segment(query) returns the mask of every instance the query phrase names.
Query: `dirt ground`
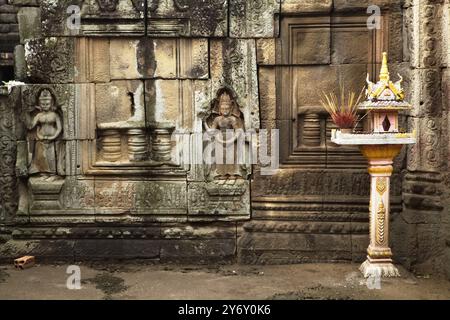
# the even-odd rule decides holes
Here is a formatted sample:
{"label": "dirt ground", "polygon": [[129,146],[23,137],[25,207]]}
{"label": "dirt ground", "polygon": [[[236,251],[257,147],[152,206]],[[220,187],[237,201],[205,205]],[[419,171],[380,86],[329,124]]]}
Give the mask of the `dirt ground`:
{"label": "dirt ground", "polygon": [[66,273],[68,265],[37,265],[27,270],[17,270],[11,265],[0,265],[0,299],[211,299],[215,300],[226,299],[346,299],[450,299],[450,282],[441,278],[426,275],[416,276],[400,268],[401,278],[382,279],[379,289],[369,289],[366,281],[361,275],[356,264],[310,264],[275,266],[247,266],[237,265],[215,266],[143,265],[145,264],[79,264],[81,273],[81,289],[69,290],[65,284],[70,274]]}

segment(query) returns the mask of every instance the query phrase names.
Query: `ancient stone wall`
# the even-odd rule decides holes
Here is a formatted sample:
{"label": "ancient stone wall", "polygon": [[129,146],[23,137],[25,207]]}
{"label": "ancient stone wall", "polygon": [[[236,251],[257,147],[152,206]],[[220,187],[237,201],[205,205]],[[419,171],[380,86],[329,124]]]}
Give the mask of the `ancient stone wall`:
{"label": "ancient stone wall", "polygon": [[410,99],[414,107],[408,118],[410,126],[416,130],[418,139],[416,144],[408,149],[407,158],[407,168],[403,182],[403,210],[397,222],[397,228],[393,228],[397,238],[396,242],[406,264],[422,272],[428,272],[448,269],[448,240],[450,229],[449,223],[448,198],[449,186],[448,181],[448,130],[449,76],[448,72],[449,54],[449,9],[449,1],[406,1],[404,5],[405,52],[404,61],[408,62],[411,85]]}
{"label": "ancient stone wall", "polygon": [[7,0],[1,0],[0,3],[0,81],[6,81],[14,79],[14,64],[13,57],[14,47],[19,41],[19,34],[17,16],[18,9],[13,5],[9,4]]}
{"label": "ancient stone wall", "polygon": [[[217,0],[194,1],[184,0],[12,0],[18,14],[20,45],[15,48],[16,79],[27,84],[1,93],[1,199],[2,237],[7,241],[0,249],[6,259],[22,253],[65,259],[144,258],[162,261],[236,261],[244,263],[291,263],[309,261],[362,261],[368,242],[368,205],[369,180],[365,161],[357,149],[337,146],[329,141],[333,123],[318,104],[317,91],[333,89],[341,79],[356,90],[364,85],[367,72],[374,81],[379,70],[382,51],[388,51],[391,75],[400,74],[414,110],[402,118],[401,127],[418,132],[418,144],[404,151],[396,160],[392,186],[392,247],[396,261],[423,271],[442,271],[450,265],[448,195],[450,188],[448,168],[449,34],[449,0],[411,0],[407,1]],[[265,167],[197,165],[206,142],[193,133],[226,126],[248,130],[280,128],[280,169],[272,175],[260,174]],[[380,28],[367,29],[368,5],[376,5],[381,9]],[[229,116],[223,116],[225,105],[230,107]],[[172,140],[173,132],[189,134],[179,136]]]}

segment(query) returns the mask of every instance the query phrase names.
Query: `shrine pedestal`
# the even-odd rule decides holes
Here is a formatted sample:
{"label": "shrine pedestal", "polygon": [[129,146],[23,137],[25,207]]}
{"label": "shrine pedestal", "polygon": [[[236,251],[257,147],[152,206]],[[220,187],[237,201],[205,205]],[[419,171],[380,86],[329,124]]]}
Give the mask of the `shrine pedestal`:
{"label": "shrine pedestal", "polygon": [[370,214],[370,243],[366,253],[368,253],[367,260],[359,267],[365,277],[379,276],[384,277],[394,277],[401,276],[392,261],[392,252],[389,246],[389,216],[390,202],[389,198],[390,190],[390,179],[393,169],[392,165],[394,157],[400,152],[402,145],[364,145],[360,146],[362,154],[367,158],[369,166],[368,171],[371,177],[371,181],[370,202],[369,206]]}
{"label": "shrine pedestal", "polygon": [[411,133],[363,134],[344,133],[333,129],[331,139],[335,143],[345,145],[358,145],[362,153],[368,161],[368,171],[371,177],[370,202],[369,206],[370,222],[370,243],[367,250],[367,260],[359,267],[365,277],[396,277],[400,276],[398,270],[394,265],[392,259],[392,252],[389,246],[389,222],[390,200],[390,179],[393,169],[393,160],[400,152],[403,144],[415,143],[415,132]]}

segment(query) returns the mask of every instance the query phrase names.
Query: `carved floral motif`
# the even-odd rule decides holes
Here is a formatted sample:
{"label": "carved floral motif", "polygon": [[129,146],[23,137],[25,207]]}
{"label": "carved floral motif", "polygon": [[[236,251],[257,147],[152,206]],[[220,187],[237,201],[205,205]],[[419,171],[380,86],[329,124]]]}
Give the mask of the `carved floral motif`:
{"label": "carved floral motif", "polygon": [[17,188],[15,168],[16,158],[16,143],[13,132],[14,127],[13,125],[14,115],[12,105],[5,96],[0,96],[0,176],[0,222],[10,219],[15,213],[17,209]]}

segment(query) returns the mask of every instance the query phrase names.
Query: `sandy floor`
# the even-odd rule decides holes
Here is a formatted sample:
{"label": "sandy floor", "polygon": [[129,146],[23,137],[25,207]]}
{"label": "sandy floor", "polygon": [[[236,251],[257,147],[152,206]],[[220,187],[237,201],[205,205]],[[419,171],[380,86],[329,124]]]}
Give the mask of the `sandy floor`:
{"label": "sandy floor", "polygon": [[450,299],[450,282],[440,278],[424,276],[417,277],[400,268],[403,277],[394,279],[382,279],[379,289],[369,289],[366,280],[362,278],[356,264],[310,264],[279,266],[184,266],[128,264],[90,265],[80,264],[81,276],[81,290],[69,290],[66,285],[69,276],[66,272],[68,265],[36,265],[30,269],[19,271],[10,266],[0,266],[0,299],[215,299],[368,299]]}

